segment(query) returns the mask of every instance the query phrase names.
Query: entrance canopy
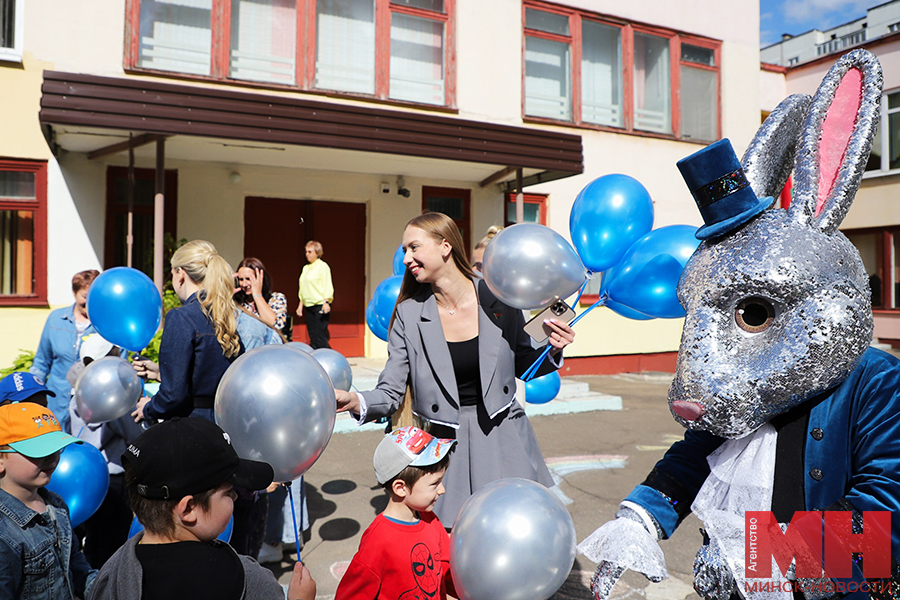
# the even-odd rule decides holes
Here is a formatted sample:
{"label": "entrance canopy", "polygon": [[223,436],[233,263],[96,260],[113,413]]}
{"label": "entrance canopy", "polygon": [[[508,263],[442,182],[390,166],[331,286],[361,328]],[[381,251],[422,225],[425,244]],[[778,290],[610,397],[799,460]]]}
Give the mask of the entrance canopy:
{"label": "entrance canopy", "polygon": [[[581,136],[540,129],[487,123],[440,115],[373,107],[362,104],[299,99],[294,94],[241,92],[214,86],[183,85],[145,79],[123,78],[45,71],[39,119],[49,136],[50,143],[69,151],[86,153],[91,157],[127,151],[129,134],[135,147],[165,138],[166,158],[390,175],[398,174],[490,184],[514,179],[520,168],[525,185],[567,177],[584,171]],[[140,155],[153,156],[152,146],[136,150]]]}

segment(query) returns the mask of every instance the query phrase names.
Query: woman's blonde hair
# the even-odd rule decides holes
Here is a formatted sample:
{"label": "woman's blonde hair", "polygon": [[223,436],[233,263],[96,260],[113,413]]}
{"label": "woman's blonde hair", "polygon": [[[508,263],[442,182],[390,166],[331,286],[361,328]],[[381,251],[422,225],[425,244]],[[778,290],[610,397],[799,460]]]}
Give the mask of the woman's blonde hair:
{"label": "woman's blonde hair", "polygon": [[487,231],[485,236],[475,245],[474,250],[485,248],[489,243],[499,232],[503,230],[503,227],[494,225],[490,227]]}
{"label": "woman's blonde hair", "polygon": [[236,356],[240,351],[240,343],[238,335],[234,303],[232,299],[234,288],[234,272],[230,265],[217,252],[213,244],[203,240],[194,240],[183,245],[174,252],[171,261],[171,269],[182,269],[185,273],[202,291],[198,296],[204,314],[212,321],[218,341],[226,358]]}

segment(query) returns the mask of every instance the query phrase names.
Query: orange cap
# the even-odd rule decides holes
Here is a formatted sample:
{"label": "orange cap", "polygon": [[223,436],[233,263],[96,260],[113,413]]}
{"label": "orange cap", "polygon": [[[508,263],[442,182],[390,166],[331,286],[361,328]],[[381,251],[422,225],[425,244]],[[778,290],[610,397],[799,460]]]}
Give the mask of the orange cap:
{"label": "orange cap", "polygon": [[0,445],[7,445],[17,452],[29,457],[38,458],[50,455],[73,443],[81,443],[81,440],[63,432],[58,421],[51,410],[38,404],[29,402],[20,402],[0,406]]}

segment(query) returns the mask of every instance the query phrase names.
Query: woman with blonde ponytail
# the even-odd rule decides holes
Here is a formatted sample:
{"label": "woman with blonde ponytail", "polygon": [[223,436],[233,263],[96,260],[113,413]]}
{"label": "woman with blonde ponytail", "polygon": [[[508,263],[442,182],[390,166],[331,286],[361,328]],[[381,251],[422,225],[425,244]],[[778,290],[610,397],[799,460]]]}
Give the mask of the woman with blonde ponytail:
{"label": "woman with blonde ponytail", "polygon": [[167,419],[178,416],[203,417],[213,421],[214,396],[220,379],[233,361],[244,350],[237,332],[236,310],[232,299],[234,287],[234,271],[209,241],[196,240],[187,243],[175,251],[171,260],[173,289],[184,305],[167,312],[159,353],[160,390],[153,398],[142,398],[133,414],[135,420],[148,419]]}

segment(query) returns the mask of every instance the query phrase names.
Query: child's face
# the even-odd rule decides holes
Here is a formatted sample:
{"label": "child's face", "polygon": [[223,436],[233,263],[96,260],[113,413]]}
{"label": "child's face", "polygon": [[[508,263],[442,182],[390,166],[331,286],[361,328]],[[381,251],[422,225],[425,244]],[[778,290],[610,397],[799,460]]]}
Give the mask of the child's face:
{"label": "child's face", "polygon": [[438,498],[446,492],[442,482],[445,472],[443,469],[442,471],[423,475],[412,487],[405,499],[405,503],[411,510],[422,512],[431,512]]}
{"label": "child's face", "polygon": [[40,458],[31,458],[14,451],[8,451],[0,454],[0,488],[9,489],[14,486],[31,492],[48,484],[52,474],[58,465],[60,457],[60,452],[56,452],[48,456]]}
{"label": "child's face", "polygon": [[233,484],[226,482],[218,487],[211,497],[208,510],[198,509],[197,514],[197,521],[193,532],[200,541],[209,542],[217,538],[226,528],[232,516],[236,494],[233,490]]}

